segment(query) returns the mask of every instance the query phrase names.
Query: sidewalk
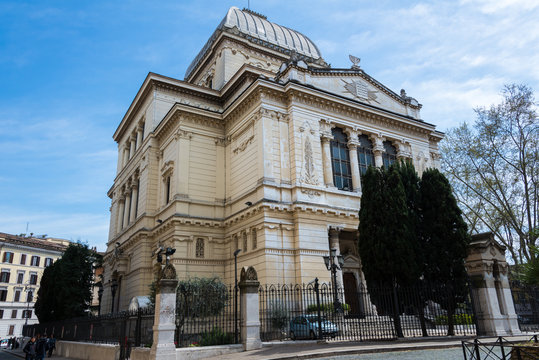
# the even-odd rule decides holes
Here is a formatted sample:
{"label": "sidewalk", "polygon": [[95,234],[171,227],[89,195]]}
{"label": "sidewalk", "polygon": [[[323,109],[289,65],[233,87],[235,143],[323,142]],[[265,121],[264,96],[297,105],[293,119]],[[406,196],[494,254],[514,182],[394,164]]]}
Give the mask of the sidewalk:
{"label": "sidewalk", "polygon": [[[407,339],[392,341],[364,342],[341,342],[319,343],[315,341],[290,341],[265,343],[262,349],[218,356],[212,359],[227,360],[266,360],[289,359],[305,359],[321,357],[373,353],[398,351],[413,350],[439,349],[455,347],[460,347],[463,340],[470,340],[475,337],[452,337],[450,338],[426,338]],[[524,336],[512,337],[507,339],[519,341],[529,339],[530,336]],[[497,338],[491,338],[492,342]],[[483,341],[491,339],[484,338]]]}
{"label": "sidewalk", "polygon": [[[25,358],[25,354],[22,350],[22,347],[17,348],[19,349],[10,350],[6,349],[2,349],[1,351],[12,354],[13,355],[19,357],[23,359]],[[47,356],[46,355],[45,359],[56,360],[75,360],[73,359],[67,358],[59,356],[58,356],[53,352],[52,356],[50,358]]]}

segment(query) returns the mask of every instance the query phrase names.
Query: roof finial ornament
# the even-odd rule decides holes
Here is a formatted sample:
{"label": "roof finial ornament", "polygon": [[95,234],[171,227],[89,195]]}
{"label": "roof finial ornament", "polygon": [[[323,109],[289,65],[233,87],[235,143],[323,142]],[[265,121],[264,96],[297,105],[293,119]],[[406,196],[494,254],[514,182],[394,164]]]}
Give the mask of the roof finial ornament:
{"label": "roof finial ornament", "polygon": [[360,68],[359,64],[361,59],[355,56],[351,55],[349,55],[349,57],[350,61],[354,64],[350,67],[353,69],[360,69]]}

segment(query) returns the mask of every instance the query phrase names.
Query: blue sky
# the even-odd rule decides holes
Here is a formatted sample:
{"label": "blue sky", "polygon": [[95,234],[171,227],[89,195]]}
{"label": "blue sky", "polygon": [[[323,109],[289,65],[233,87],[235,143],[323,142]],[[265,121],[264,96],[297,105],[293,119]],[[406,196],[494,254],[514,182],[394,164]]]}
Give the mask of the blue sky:
{"label": "blue sky", "polygon": [[[40,1],[0,0],[0,231],[15,234],[24,233],[29,222],[29,232],[87,242],[103,251],[108,235],[110,199],[105,195],[114,180],[117,152],[112,135],[149,70],[182,80],[187,67],[225,15],[229,6],[246,7],[247,1],[164,0],[156,1]],[[362,69],[397,93],[403,88],[423,104],[422,118],[444,131],[474,117],[473,108],[497,102],[502,84],[514,82],[525,83],[539,91],[539,2],[511,0],[411,1],[270,0],[251,0],[251,9],[266,15],[269,20],[302,32],[318,45],[325,60],[334,67],[349,67],[348,53],[360,57]]]}

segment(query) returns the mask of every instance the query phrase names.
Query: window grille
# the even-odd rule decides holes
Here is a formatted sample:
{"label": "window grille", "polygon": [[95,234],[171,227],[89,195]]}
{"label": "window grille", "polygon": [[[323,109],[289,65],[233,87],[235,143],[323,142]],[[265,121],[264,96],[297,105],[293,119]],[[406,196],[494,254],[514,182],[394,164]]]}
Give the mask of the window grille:
{"label": "window grille", "polygon": [[196,241],[196,257],[199,258],[204,258],[204,239],[200,238],[199,237]]}
{"label": "window grille", "polygon": [[248,247],[248,243],[247,234],[248,233],[244,232],[242,238],[243,236],[243,251],[246,252],[247,252],[248,248],[246,247]]}

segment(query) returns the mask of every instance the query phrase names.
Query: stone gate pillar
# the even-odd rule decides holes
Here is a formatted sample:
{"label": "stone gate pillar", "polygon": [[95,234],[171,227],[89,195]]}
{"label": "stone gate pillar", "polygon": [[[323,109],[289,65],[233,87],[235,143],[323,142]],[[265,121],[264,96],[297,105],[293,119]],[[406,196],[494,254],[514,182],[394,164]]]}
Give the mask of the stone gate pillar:
{"label": "stone gate pillar", "polygon": [[472,240],[468,248],[468,254],[465,265],[471,281],[473,299],[477,320],[477,335],[486,336],[503,336],[520,334],[518,323],[510,287],[507,275],[508,271],[508,265],[505,259],[505,247],[495,241],[492,233],[484,233],[472,236]]}
{"label": "stone gate pillar", "polygon": [[155,306],[155,311],[153,331],[153,342],[150,353],[150,359],[169,360],[176,360],[176,348],[174,343],[175,323],[176,297],[176,290],[178,282],[176,278],[176,273],[173,265],[167,264],[163,270],[161,278],[159,282],[159,290],[156,295]]}
{"label": "stone gate pillar", "polygon": [[260,337],[259,301],[258,291],[260,283],[259,283],[256,271],[252,266],[242,268],[240,278],[239,286],[241,293],[241,312],[242,316],[241,323],[241,337],[244,348],[245,351],[255,349],[261,348],[262,344]]}

